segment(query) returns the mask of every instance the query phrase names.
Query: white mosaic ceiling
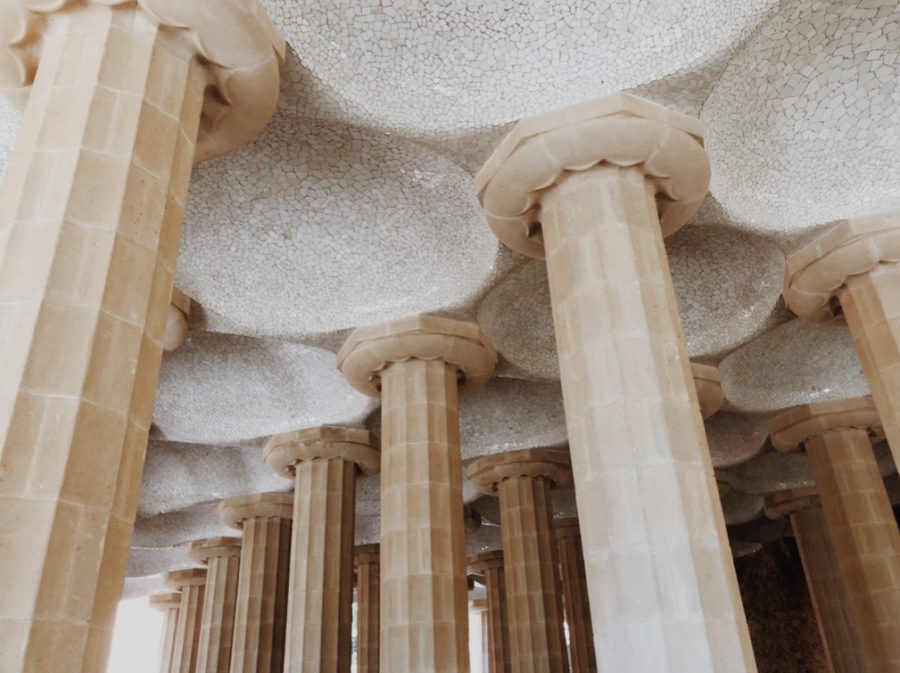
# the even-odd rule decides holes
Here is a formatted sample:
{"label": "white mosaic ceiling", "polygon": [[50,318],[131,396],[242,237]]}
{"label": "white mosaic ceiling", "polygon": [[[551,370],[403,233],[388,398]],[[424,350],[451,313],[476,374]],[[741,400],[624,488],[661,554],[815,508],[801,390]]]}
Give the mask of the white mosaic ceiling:
{"label": "white mosaic ceiling", "polygon": [[[177,285],[197,302],[189,343],[164,361],[130,573],[144,575],[185,557],[179,546],[193,537],[227,532],[215,519],[215,500],[237,493],[290,487],[264,467],[259,440],[271,434],[326,422],[374,426],[375,402],[354,392],[334,368],[334,352],[352,327],[420,312],[441,313],[479,321],[501,353],[500,378],[461,403],[463,457],[566,442],[545,271],[540,262],[528,261],[498,246],[478,206],[471,177],[515,119],[623,88],[703,119],[713,172],[711,194],[693,223],[666,242],[691,357],[720,363],[727,408],[706,422],[715,467],[732,470],[764,452],[770,413],[802,402],[864,394],[867,388],[846,329],[817,327],[790,319],[779,299],[785,255],[834,220],[900,203],[900,10],[896,2],[801,0],[602,0],[598,2],[505,1],[262,0],[290,43],[279,112],[256,143],[195,170],[178,267]],[[359,541],[377,539],[377,477],[360,482]],[[19,121],[17,112],[0,101],[0,172],[6,164]],[[557,514],[575,512],[571,491],[558,493]],[[754,508],[759,503],[742,500],[730,510],[738,521]],[[485,529],[469,546],[491,545],[498,529]],[[131,584],[134,593],[153,585],[142,580]]]}

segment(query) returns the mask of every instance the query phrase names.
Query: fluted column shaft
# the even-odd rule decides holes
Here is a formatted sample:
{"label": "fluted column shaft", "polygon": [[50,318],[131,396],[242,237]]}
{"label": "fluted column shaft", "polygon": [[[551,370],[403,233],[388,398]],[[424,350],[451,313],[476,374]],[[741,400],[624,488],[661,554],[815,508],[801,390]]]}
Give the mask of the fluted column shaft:
{"label": "fluted column shaft", "polygon": [[654,673],[665,671],[753,671],[755,667],[702,424],[658,218],[654,187],[641,170],[603,166],[568,176],[544,197],[542,223],[579,512],[590,513],[593,524],[582,532],[599,668]]}
{"label": "fluted column shaft", "polygon": [[239,574],[241,542],[240,538],[214,538],[192,542],[189,552],[193,560],[207,565],[207,573],[200,633],[197,673],[229,673],[230,666]]}
{"label": "fluted column shaft", "polygon": [[178,614],[172,655],[171,673],[197,673],[197,663],[199,651],[203,607],[205,593],[206,571],[199,569],[181,571],[175,571],[168,574],[167,583],[181,592],[181,602]]}
{"label": "fluted column shaft", "polygon": [[849,599],[821,508],[817,504],[792,513],[790,519],[802,562],[805,576],[829,662],[834,673],[867,673],[864,655]]}
{"label": "fluted column shaft", "polygon": [[572,673],[596,673],[597,669],[590,613],[590,609],[581,538],[577,520],[556,521],[556,533],[560,563],[560,572],[565,613],[568,626],[569,644],[569,657]]}
{"label": "fluted column shaft", "polygon": [[506,577],[504,569],[504,554],[500,550],[481,553],[469,561],[474,572],[481,573],[486,591],[487,605],[487,636],[489,673],[511,673],[508,610],[506,596]]}
{"label": "fluted column shaft", "polygon": [[459,445],[457,368],[443,361],[414,359],[389,365],[382,375],[381,579],[381,668],[385,671],[468,673],[468,620],[461,464]]}
{"label": "fluted column shaft", "polygon": [[356,559],[357,632],[357,673],[379,673],[380,615],[380,565],[378,545],[367,545],[357,548]]}
{"label": "fluted column shaft", "polygon": [[866,429],[845,428],[838,430],[829,430],[807,440],[805,446],[818,489],[822,509],[836,557],[856,620],[870,673],[887,673],[900,670],[900,535]]}
{"label": "fluted column shaft", "polygon": [[172,664],[177,623],[181,602],[181,597],[179,593],[154,595],[150,597],[150,606],[163,611],[163,623],[160,644],[159,667],[159,673],[172,673]]}

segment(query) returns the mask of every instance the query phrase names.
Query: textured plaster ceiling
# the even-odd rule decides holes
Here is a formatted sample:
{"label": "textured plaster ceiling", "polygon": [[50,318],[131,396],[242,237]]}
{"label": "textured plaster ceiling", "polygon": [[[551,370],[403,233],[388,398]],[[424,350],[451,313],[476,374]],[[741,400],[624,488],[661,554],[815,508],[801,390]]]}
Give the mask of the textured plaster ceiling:
{"label": "textured plaster ceiling", "polygon": [[[691,358],[719,362],[727,408],[706,422],[715,468],[743,475],[745,485],[801,483],[807,478],[796,457],[764,453],[770,413],[799,403],[865,394],[867,387],[846,329],[818,327],[790,319],[779,299],[785,256],[840,219],[900,203],[900,9],[894,1],[644,0],[557,3],[496,0],[298,2],[263,0],[290,44],[278,113],[260,137],[248,147],[196,169],[188,205],[176,284],[196,301],[188,344],[164,360],[127,587],[135,594],[160,585],[157,574],[172,564],[186,564],[183,545],[193,538],[233,533],[216,521],[215,502],[227,495],[290,488],[261,461],[262,440],[274,433],[325,423],[378,426],[377,403],[354,392],[336,370],[334,352],[355,326],[423,311],[478,320],[501,352],[500,378],[460,403],[463,458],[534,446],[565,444],[566,436],[545,270],[500,246],[484,222],[471,177],[518,118],[621,89],[702,118],[712,167],[711,193],[691,225],[666,241]],[[357,542],[378,540],[378,476],[358,481]],[[0,100],[0,172],[6,165],[20,117]],[[574,493],[560,488],[554,496],[557,517],[575,514]],[[495,543],[499,529],[488,525],[469,538],[470,551]],[[745,500],[725,506],[733,521],[747,518],[759,501]],[[740,527],[746,543],[764,527],[757,521]],[[479,498],[467,482],[466,500]]]}

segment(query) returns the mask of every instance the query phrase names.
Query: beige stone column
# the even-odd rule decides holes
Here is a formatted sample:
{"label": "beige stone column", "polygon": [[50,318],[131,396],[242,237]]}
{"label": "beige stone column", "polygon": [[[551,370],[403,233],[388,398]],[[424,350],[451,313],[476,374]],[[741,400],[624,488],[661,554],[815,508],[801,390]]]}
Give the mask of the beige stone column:
{"label": "beige stone column", "polygon": [[181,600],[173,644],[171,673],[196,673],[199,648],[207,569],[187,569],[168,572],[166,576],[166,585],[181,592]]}
{"label": "beige stone column", "polygon": [[241,538],[218,537],[191,542],[189,553],[192,561],[207,565],[207,571],[196,673],[229,673],[230,665],[240,562]]}
{"label": "beige stone column", "polygon": [[461,461],[459,442],[458,396],[485,385],[494,371],[497,355],[477,325],[441,318],[419,316],[356,330],[338,353],[338,366],[351,384],[359,390],[382,400],[381,545],[381,669],[387,672],[468,673],[468,617]]}
{"label": "beige stone column", "polygon": [[283,673],[293,502],[293,495],[289,493],[264,493],[232,498],[222,501],[219,506],[219,513],[222,523],[243,531],[230,672],[235,673]]}
{"label": "beige stone column", "polygon": [[563,625],[562,596],[559,575],[559,560],[554,533],[551,488],[571,483],[572,476],[568,454],[564,450],[528,449],[482,457],[470,464],[467,471],[469,479],[484,493],[499,496],[507,598],[511,672],[516,673],[562,673],[568,670]]}
{"label": "beige stone column", "polygon": [[255,136],[274,110],[278,92],[278,55],[273,47],[274,31],[257,3],[240,0],[182,2],[147,0],[138,2],[64,1],[40,3],[11,0],[0,4],[0,91],[24,107],[18,139],[0,189],[0,439],[0,567],[17,581],[11,590],[0,592],[0,669],[7,673],[26,671],[100,671],[105,665],[131,537],[171,293],[183,212],[193,162],[221,154]]}
{"label": "beige stone column", "polygon": [[379,673],[380,614],[380,560],[378,543],[355,547],[355,564],[357,611],[357,673]]}
{"label": "beige stone column", "polygon": [[578,508],[583,521],[592,521],[582,535],[598,669],[636,673],[743,673],[756,670],[678,312],[663,239],[688,221],[706,195],[710,172],[698,121],[634,97],[616,94],[519,122],[475,179],[489,224],[505,244],[526,255],[546,258]]}
{"label": "beige stone column", "polygon": [[160,646],[159,673],[172,673],[172,665],[175,637],[179,610],[181,603],[181,594],[177,592],[162,594],[150,595],[149,602],[150,606],[163,612],[163,625]]}
{"label": "beige stone column", "polygon": [[869,673],[890,673],[900,669],[900,536],[887,493],[872,450],[871,439],[881,432],[879,417],[870,397],[805,405],[783,413],[773,420],[771,440],[776,449],[788,451],[805,448],[817,486],[823,514],[859,632]]}
{"label": "beige stone column", "polygon": [[784,298],[789,308],[802,318],[817,322],[846,323],[849,328],[896,463],[900,466],[900,209],[892,212],[866,216],[844,222],[788,258],[786,262]]}
{"label": "beige stone column", "polygon": [[597,668],[595,655],[585,568],[579,523],[577,518],[569,518],[554,521],[560,561],[560,571],[564,606],[569,635],[569,659],[572,673],[596,673]]}
{"label": "beige stone column", "polygon": [[489,673],[511,673],[508,617],[503,550],[491,550],[469,557],[469,567],[472,572],[482,577],[487,596],[488,667]]}
{"label": "beige stone column", "polygon": [[351,662],[355,493],[357,471],[370,474],[378,471],[380,455],[369,432],[357,429],[325,426],[280,434],[272,438],[265,448],[265,461],[276,473],[294,478],[293,528],[285,658],[285,673],[348,673]]}
{"label": "beige stone column", "polygon": [[771,519],[789,515],[799,552],[830,671],[834,673],[867,673],[858,627],[855,623],[847,589],[844,583],[815,487],[793,488],[766,497],[766,514]]}

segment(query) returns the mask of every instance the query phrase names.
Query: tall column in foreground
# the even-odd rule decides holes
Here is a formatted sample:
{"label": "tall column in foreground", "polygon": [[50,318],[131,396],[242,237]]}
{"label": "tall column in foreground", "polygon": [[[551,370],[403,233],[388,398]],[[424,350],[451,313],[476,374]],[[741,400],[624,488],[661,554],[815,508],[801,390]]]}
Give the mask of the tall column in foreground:
{"label": "tall column in foreground", "polygon": [[469,567],[472,572],[482,577],[487,596],[487,629],[489,673],[511,673],[508,621],[508,611],[506,597],[506,584],[504,568],[504,556],[502,550],[490,550],[475,555],[469,558]]}
{"label": "tall column in foreground", "polygon": [[234,537],[219,537],[191,542],[189,553],[192,561],[207,565],[207,572],[200,635],[197,673],[229,673],[230,665],[240,562],[241,539]]}
{"label": "tall column in foreground", "polygon": [[505,139],[475,179],[489,224],[504,243],[525,255],[546,258],[578,508],[582,520],[593,522],[582,533],[598,670],[640,673],[746,673],[756,670],[678,312],[663,237],[679,229],[696,211],[708,191],[709,169],[698,121],[631,96],[617,94],[521,121]]}
{"label": "tall column in foreground", "polygon": [[243,531],[230,672],[235,673],[283,673],[286,613],[289,575],[293,498],[291,493],[265,493],[228,499],[220,502],[219,513],[222,523]]}
{"label": "tall column in foreground", "polygon": [[356,546],[355,555],[356,577],[357,613],[358,632],[357,637],[357,673],[379,673],[380,613],[380,557],[378,544]]}
{"label": "tall column in foreground", "polygon": [[197,673],[197,664],[206,579],[207,573],[206,569],[187,569],[169,572],[166,576],[166,585],[181,592],[181,601],[176,628],[172,656],[171,673]]}
{"label": "tall column in foreground", "polygon": [[458,396],[485,385],[493,373],[498,356],[477,325],[442,318],[419,316],[355,330],[338,354],[338,366],[354,388],[382,400],[381,545],[381,669],[387,673],[406,671],[421,673],[468,673],[468,617],[461,461],[459,442]]}
{"label": "tall column in foreground", "polygon": [[285,673],[348,673],[351,663],[353,560],[356,476],[358,471],[368,474],[378,471],[380,455],[368,430],[323,426],[275,435],[265,447],[265,461],[276,473],[294,478],[293,528],[285,658]]}
{"label": "tall column in foreground", "polygon": [[159,673],[172,673],[172,664],[175,638],[178,616],[181,604],[181,593],[170,593],[151,595],[149,599],[150,606],[163,612],[163,626],[160,647],[160,654]]}
{"label": "tall column in foreground", "polygon": [[802,318],[816,322],[847,322],[896,464],[900,465],[900,209],[892,212],[865,216],[844,222],[788,258],[786,262],[784,298],[789,308]]}
{"label": "tall column in foreground", "polygon": [[800,406],[779,415],[773,420],[771,442],[777,450],[790,451],[805,448],[817,486],[823,514],[843,581],[848,593],[869,673],[895,673],[900,668],[900,534],[872,448],[871,439],[881,433],[880,420],[870,397]]}
{"label": "tall column in foreground", "polygon": [[562,589],[566,619],[569,631],[569,657],[572,673],[596,673],[597,669],[592,630],[589,601],[579,522],[577,518],[570,518],[555,521],[555,530],[559,553]]}
{"label": "tall column in foreground", "polygon": [[565,451],[544,449],[528,449],[481,457],[469,465],[467,472],[469,478],[483,493],[499,496],[507,598],[511,672],[516,673],[564,673],[568,669],[563,627],[563,613],[558,554],[554,534],[551,490],[554,486],[570,484],[572,478],[569,457]]}
{"label": "tall column in foreground", "polygon": [[789,516],[799,551],[805,576],[831,673],[867,673],[864,654],[849,597],[841,572],[815,487],[802,487],[776,493],[766,497],[766,514],[770,518]]}
{"label": "tall column in foreground", "polygon": [[97,672],[105,668],[116,607],[123,583],[157,381],[184,208],[193,163],[226,152],[253,138],[276,108],[280,41],[256,0],[26,2],[9,0],[0,4],[0,90],[24,106],[21,129],[0,190],[0,492],[0,567],[15,580],[14,590],[0,592],[0,668],[6,673],[38,671]]}

